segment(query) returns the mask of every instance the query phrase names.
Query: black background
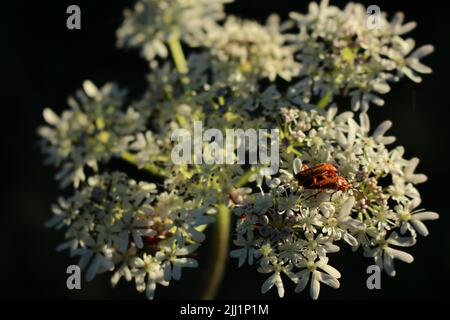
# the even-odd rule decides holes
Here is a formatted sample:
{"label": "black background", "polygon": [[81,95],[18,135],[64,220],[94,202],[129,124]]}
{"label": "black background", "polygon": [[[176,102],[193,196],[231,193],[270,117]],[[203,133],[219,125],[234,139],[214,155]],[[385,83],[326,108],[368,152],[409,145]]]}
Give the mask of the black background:
{"label": "black background", "polygon": [[[121,24],[123,8],[131,6],[132,1],[97,0],[93,1],[9,1],[1,3],[0,20],[1,27],[0,76],[3,80],[0,93],[2,154],[0,218],[0,298],[113,299],[145,299],[134,290],[134,284],[120,283],[117,289],[110,288],[109,275],[98,276],[92,283],[83,283],[81,291],[68,291],[65,286],[67,265],[77,263],[66,253],[56,253],[54,249],[62,239],[62,234],[44,229],[43,224],[50,216],[50,205],[60,193],[53,178],[54,170],[42,165],[42,157],[36,146],[36,127],[43,123],[41,115],[45,106],[61,112],[66,106],[66,98],[81,86],[83,79],[90,79],[99,85],[111,80],[129,88],[131,97],[139,97],[145,87],[146,62],[140,58],[137,51],[123,51],[115,49],[115,30]],[[381,290],[370,291],[365,287],[366,266],[373,262],[343,248],[343,252],[331,256],[332,262],[343,274],[340,289],[336,291],[322,286],[321,299],[449,298],[450,238],[448,206],[450,202],[449,147],[449,71],[450,48],[447,12],[440,1],[404,1],[362,1],[365,5],[376,4],[391,14],[400,10],[405,12],[408,21],[415,20],[420,26],[409,35],[415,38],[418,45],[432,43],[437,51],[424,61],[434,69],[433,75],[424,76],[424,82],[418,85],[406,80],[394,85],[391,93],[385,95],[386,107],[371,107],[370,114],[373,125],[385,119],[392,119],[395,127],[390,131],[407,150],[407,157],[417,156],[422,160],[418,171],[428,175],[429,181],[420,187],[424,208],[440,213],[441,220],[428,223],[431,234],[409,250],[416,258],[412,265],[396,263],[398,274],[394,279],[383,274]],[[265,295],[260,295],[260,286],[267,276],[258,274],[253,267],[237,268],[237,260],[231,260],[227,267],[225,278],[218,295],[219,299],[270,299],[276,297],[276,289]],[[250,18],[262,20],[274,11],[285,17],[292,10],[305,12],[309,1],[291,0],[239,0],[226,10]],[[185,271],[183,279],[167,288],[159,288],[157,294],[158,299],[182,299],[197,298],[203,286],[201,280],[205,264],[203,268]],[[70,31],[66,27],[66,7],[71,4],[79,4],[82,14],[82,29]],[[286,298],[307,299],[307,293],[294,294],[292,285],[286,285]],[[341,7],[346,1],[331,1]]]}

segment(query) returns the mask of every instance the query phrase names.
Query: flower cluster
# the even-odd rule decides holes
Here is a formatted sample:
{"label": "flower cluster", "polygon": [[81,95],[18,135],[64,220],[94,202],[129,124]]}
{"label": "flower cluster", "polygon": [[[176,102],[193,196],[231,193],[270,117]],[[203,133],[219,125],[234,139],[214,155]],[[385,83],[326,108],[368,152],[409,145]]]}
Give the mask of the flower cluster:
{"label": "flower cluster", "polygon": [[415,82],[421,82],[420,73],[426,74],[431,73],[431,69],[421,63],[420,59],[433,52],[433,46],[429,45],[422,46],[414,51],[415,40],[403,36],[415,28],[416,22],[404,23],[404,15],[400,12],[395,15],[391,21],[387,20],[385,13],[381,13],[377,16],[373,16],[374,21],[369,21],[367,8],[360,4],[350,3],[342,10],[334,6],[330,6],[328,0],[322,0],[320,4],[311,2],[308,14],[291,13],[291,18],[297,22],[299,33],[292,36],[292,41],[301,45],[297,58],[302,63],[301,80],[292,88],[301,98],[299,102],[303,105],[309,105],[314,102],[314,98],[324,99],[330,103],[335,95],[349,95],[352,99],[352,110],[367,111],[370,104],[383,105],[384,101],[379,95],[390,91],[389,82],[396,81],[401,77],[406,76]]}
{"label": "flower cluster", "polygon": [[189,201],[185,201],[174,193],[158,193],[155,184],[143,182],[138,183],[122,173],[113,173],[90,177],[85,185],[70,198],[60,198],[53,208],[54,216],[46,225],[58,229],[67,228],[65,233],[66,241],[58,246],[57,250],[70,249],[71,255],[80,257],[79,266],[86,270],[86,278],[88,282],[98,274],[108,271],[113,271],[111,282],[114,287],[122,277],[129,281],[134,279],[138,291],[145,291],[148,298],[152,298],[157,284],[167,286],[171,279],[180,280],[182,268],[197,267],[197,261],[190,256],[204,239],[204,234],[200,231],[201,227],[214,221],[205,208],[199,208]]}
{"label": "flower cluster", "polygon": [[[337,113],[337,108],[331,107],[325,112],[282,109],[285,143],[289,146],[283,154],[284,167],[279,174],[267,179],[267,189],[261,184],[259,192],[247,197],[245,201],[234,210],[238,217],[235,244],[239,248],[232,251],[231,256],[239,258],[239,265],[258,263],[258,272],[271,274],[262,287],[263,294],[275,285],[281,298],[285,294],[281,275],[283,274],[297,285],[295,291],[300,293],[310,282],[310,296],[317,300],[321,282],[335,289],[339,287],[340,272],[330,266],[328,255],[339,251],[341,245],[350,245],[355,251],[360,248],[365,256],[374,258],[376,264],[390,276],[395,276],[394,258],[409,263],[413,262],[413,257],[397,247],[410,247],[416,243],[417,234],[425,236],[429,233],[422,221],[438,219],[438,214],[417,209],[421,200],[415,185],[426,180],[426,175],[414,173],[419,159],[407,160],[403,158],[404,149],[400,146],[390,150],[385,146],[393,143],[396,138],[384,135],[391,125],[389,121],[384,122],[371,133],[367,113],[360,113],[358,123],[351,112]],[[296,177],[305,162],[312,166],[322,163],[332,163],[351,186],[341,189],[308,189]],[[380,183],[381,178],[389,183]]]}
{"label": "flower cluster", "polygon": [[125,10],[124,14],[125,16],[124,22],[117,32],[119,46],[136,47],[141,48],[141,53],[149,62],[153,62],[156,57],[167,58],[168,54],[168,44],[171,38],[175,37],[179,37],[191,46],[197,46],[201,44],[204,36],[208,29],[215,27],[218,21],[224,18],[223,4],[233,0],[142,0],[137,2],[133,10]]}
{"label": "flower cluster", "polygon": [[[226,203],[229,199],[228,192],[241,178],[244,172],[243,167],[237,164],[227,164],[207,163],[206,159],[199,164],[176,164],[170,161],[175,142],[172,138],[172,133],[176,130],[180,129],[185,131],[185,137],[194,136],[193,127],[194,121],[201,121],[205,130],[212,128],[225,132],[226,129],[235,128],[256,129],[266,127],[265,119],[249,112],[253,106],[252,99],[253,91],[241,91],[239,87],[231,87],[228,82],[221,82],[214,77],[211,81],[208,76],[213,68],[210,63],[210,57],[205,54],[192,54],[187,62],[190,71],[184,75],[166,66],[154,69],[148,80],[149,86],[145,96],[135,106],[150,123],[153,129],[136,135],[136,139],[130,145],[128,150],[138,167],[145,168],[157,163],[160,169],[159,173],[164,172],[164,186],[169,190],[175,189],[199,203],[206,204]],[[201,140],[199,143],[204,154],[209,154],[210,142]],[[184,82],[186,75],[190,82]]]}
{"label": "flower cluster", "polygon": [[[145,95],[140,100],[132,102],[126,113],[122,111],[125,93],[108,84],[100,90],[87,80],[83,85],[84,90],[77,93],[78,100],[69,99],[70,110],[64,111],[60,118],[50,109],[44,109],[44,117],[50,126],[40,127],[38,131],[42,138],[43,151],[49,154],[48,162],[60,168],[64,175],[63,188],[72,184],[75,188],[75,194],[67,199],[60,198],[53,208],[54,216],[47,225],[66,230],[66,240],[58,249],[70,248],[71,254],[80,256],[79,266],[86,269],[87,280],[92,280],[97,274],[107,271],[114,272],[111,281],[114,286],[122,277],[128,281],[135,279],[137,291],[146,291],[146,296],[152,299],[156,284],[167,285],[171,278],[179,280],[181,267],[197,267],[197,262],[190,257],[204,239],[203,228],[212,222],[218,205],[230,202],[228,192],[241,178],[243,171],[240,165],[198,164],[187,164],[177,165],[169,160],[174,143],[171,138],[174,129],[184,129],[191,133],[193,121],[202,120],[206,128],[260,127],[262,118],[252,117],[241,105],[245,97],[225,84],[210,84],[204,78],[209,70],[196,67],[196,63],[204,60],[204,55],[192,55],[188,63],[190,73],[182,75],[167,65],[154,69],[148,80],[149,86]],[[155,184],[131,180],[122,172],[108,173],[108,161],[113,157],[127,161],[139,168],[163,179],[160,190],[156,190]],[[74,170],[67,173],[67,168],[79,168],[80,175]],[[187,75],[192,82],[186,83],[182,80]],[[129,120],[129,115],[133,115],[134,122]],[[101,175],[90,175],[102,171]],[[93,170],[85,170],[86,165]]]}
{"label": "flower cluster", "polygon": [[207,33],[203,43],[205,47],[209,48],[215,69],[217,67],[219,73],[228,75],[230,79],[225,79],[232,83],[237,82],[248,81],[254,79],[258,80],[263,78],[267,78],[272,81],[278,76],[288,81],[297,76],[300,70],[300,65],[294,61],[294,54],[296,46],[286,44],[287,40],[283,32],[290,27],[291,23],[288,21],[280,26],[280,19],[276,14],[269,17],[265,26],[253,21],[240,19],[234,16],[229,16],[222,26],[210,29]]}
{"label": "flower cluster", "polygon": [[[414,40],[402,38],[416,23],[403,23],[403,15],[399,13],[389,22],[384,13],[378,17],[379,28],[369,28],[364,6],[351,3],[342,10],[323,0],[320,4],[312,3],[308,15],[293,13],[285,22],[272,14],[264,24],[234,16],[226,16],[223,7],[229,0],[138,0],[133,10],[125,10],[125,20],[117,32],[119,46],[140,48],[150,64],[146,91],[136,101],[126,101],[126,91],[109,82],[99,89],[88,80],[68,103],[70,108],[59,115],[47,108],[43,113],[47,125],[38,129],[47,163],[57,167],[61,188],[72,187],[73,195],[59,200],[53,207],[54,215],[47,226],[65,230],[65,241],[57,249],[69,249],[72,256],[79,256],[88,280],[105,271],[112,272],[111,282],[114,287],[121,278],[135,282],[138,291],[145,291],[148,298],[153,298],[156,287],[180,279],[182,268],[198,267],[193,254],[205,239],[204,229],[216,220],[218,233],[217,256],[228,256],[227,237],[235,235],[231,256],[237,258],[239,265],[257,263],[259,272],[269,274],[261,290],[266,292],[275,286],[280,296],[284,295],[284,281],[286,277],[295,283],[297,293],[309,286],[311,298],[318,298],[321,283],[338,289],[341,273],[330,265],[330,256],[345,244],[371,258],[390,276],[395,275],[394,259],[412,263],[412,256],[399,248],[411,246],[428,231],[423,221],[438,219],[438,214],[419,209],[421,199],[416,185],[426,181],[426,175],[415,173],[419,159],[405,159],[403,147],[388,148],[396,139],[385,134],[393,124],[387,120],[372,131],[367,111],[370,103],[383,104],[379,95],[391,90],[388,83],[405,76],[420,82],[418,74],[432,72],[419,60],[434,50],[429,44],[414,51]],[[280,140],[280,171],[274,172],[263,164],[224,164],[213,161],[226,154],[237,160],[237,144],[230,151],[212,132],[226,133],[227,129],[278,129]],[[315,177],[300,178],[305,170],[324,164],[333,174],[318,177],[328,183],[318,183]],[[362,113],[338,112],[335,98],[352,96],[352,109]],[[128,177],[130,164],[145,173],[145,181],[136,181]],[[173,161],[173,155],[180,152],[181,141],[189,151],[182,162]],[[230,222],[230,211],[237,215],[235,232],[224,232]],[[196,141],[194,123],[202,123],[201,139]],[[251,151],[244,134],[237,142],[245,145],[246,156]],[[199,149],[202,161],[191,161]],[[211,284],[217,285],[220,273]],[[271,135],[270,144],[278,142]]]}
{"label": "flower cluster", "polygon": [[43,114],[46,121],[50,126],[40,127],[38,132],[42,138],[42,150],[48,156],[46,162],[61,168],[56,177],[61,180],[61,186],[65,187],[72,183],[76,188],[85,178],[84,170],[86,166],[98,172],[98,161],[108,161],[113,154],[123,152],[133,139],[132,135],[144,128],[144,122],[139,113],[131,107],[123,110],[126,91],[119,89],[115,84],[107,83],[99,90],[92,82],[87,80],[83,84],[83,90],[78,91],[75,98],[71,97],[67,101],[71,109],[63,112],[61,116],[56,115],[51,109],[45,109]]}

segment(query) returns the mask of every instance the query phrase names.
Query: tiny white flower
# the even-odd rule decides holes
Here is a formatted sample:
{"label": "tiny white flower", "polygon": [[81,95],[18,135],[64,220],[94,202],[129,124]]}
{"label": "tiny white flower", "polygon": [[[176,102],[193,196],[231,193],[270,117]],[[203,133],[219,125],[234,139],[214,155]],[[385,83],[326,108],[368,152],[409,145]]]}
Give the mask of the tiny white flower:
{"label": "tiny white flower", "polygon": [[311,298],[315,300],[318,298],[320,291],[320,283],[323,283],[333,288],[338,289],[340,285],[338,280],[341,276],[338,270],[328,264],[328,257],[323,257],[316,261],[314,256],[304,259],[300,262],[299,267],[304,269],[296,274],[299,280],[296,289],[295,287],[295,292],[300,292],[304,290],[310,279],[310,294]]}
{"label": "tiny white flower", "polygon": [[364,256],[369,257],[373,257],[376,264],[390,276],[395,276],[396,272],[394,266],[394,259],[397,259],[407,263],[412,263],[414,259],[412,255],[403,251],[394,248],[390,246],[409,247],[415,245],[415,240],[412,238],[406,238],[399,237],[397,233],[393,232],[387,239],[383,238],[377,241],[375,248],[371,249],[365,249]]}
{"label": "tiny white flower", "polygon": [[417,184],[425,182],[427,180],[427,176],[423,174],[418,174],[414,173],[414,172],[417,167],[419,163],[419,159],[417,158],[413,158],[408,161],[404,170],[404,179],[406,182],[410,182],[414,184]]}
{"label": "tiny white flower", "polygon": [[198,262],[194,259],[186,256],[194,252],[200,246],[197,244],[185,246],[179,246],[175,240],[173,240],[168,243],[161,246],[162,251],[156,253],[157,258],[163,262],[162,267],[164,271],[164,277],[166,281],[170,281],[172,279],[176,280],[180,280],[181,276],[182,268],[194,268],[198,267]]}
{"label": "tiny white flower", "polygon": [[237,249],[230,251],[230,256],[234,258],[238,258],[238,267],[241,267],[247,260],[249,265],[252,265],[254,258],[260,257],[260,250],[255,246],[255,242],[254,237],[252,231],[248,231],[246,235],[243,236],[239,234],[237,239],[233,241],[235,245],[242,248]]}
{"label": "tiny white flower", "polygon": [[161,262],[158,258],[148,254],[144,253],[143,258],[135,258],[133,261],[133,276],[135,277],[136,287],[139,292],[145,292],[148,299],[153,299],[157,284],[166,286],[170,283],[164,279],[164,271],[162,267]]}
{"label": "tiny white flower", "polygon": [[261,291],[263,294],[267,292],[274,286],[276,287],[278,294],[280,298],[284,297],[285,290],[283,284],[282,277],[281,279],[281,274],[285,274],[289,278],[296,284],[297,278],[291,271],[292,267],[288,264],[283,266],[283,263],[274,261],[273,263],[263,267],[258,268],[258,272],[263,273],[273,273],[263,284],[261,288]]}
{"label": "tiny white flower", "polygon": [[401,221],[401,226],[400,230],[401,234],[405,234],[408,229],[414,237],[417,231],[421,236],[426,236],[429,234],[428,230],[423,222],[429,220],[435,220],[439,218],[438,214],[434,212],[425,211],[421,210],[413,210],[420,205],[421,201],[420,198],[415,198],[403,205],[399,205],[395,207],[395,209]]}

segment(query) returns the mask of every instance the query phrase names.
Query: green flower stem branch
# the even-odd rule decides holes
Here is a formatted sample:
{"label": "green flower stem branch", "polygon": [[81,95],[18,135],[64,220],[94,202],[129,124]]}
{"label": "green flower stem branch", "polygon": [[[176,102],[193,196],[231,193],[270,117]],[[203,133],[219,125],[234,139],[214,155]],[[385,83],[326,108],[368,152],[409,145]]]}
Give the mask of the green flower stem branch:
{"label": "green flower stem branch", "polygon": [[[228,257],[230,236],[231,216],[230,209],[224,204],[220,204],[218,208],[217,220],[213,228],[213,239],[209,268],[206,278],[207,285],[201,299],[208,300],[214,299],[223,278]],[[250,170],[246,171],[239,181],[235,184],[234,188],[239,188],[247,184],[249,179],[254,172],[254,170]]]}
{"label": "green flower stem branch", "polygon": [[[168,174],[165,169],[153,163],[147,163],[141,168],[153,175],[159,177],[164,178],[168,177]],[[135,155],[129,152],[123,152],[120,154],[120,158],[138,167],[138,163],[137,163]]]}
{"label": "green flower stem branch", "polygon": [[187,64],[181,45],[179,32],[175,30],[176,31],[173,31],[171,36],[169,37],[168,42],[170,49],[175,65],[177,69],[180,73],[185,74],[188,72],[188,68]]}
{"label": "green flower stem branch", "polygon": [[206,276],[206,287],[201,297],[204,300],[210,300],[214,299],[219,288],[225,269],[228,254],[230,234],[230,228],[231,214],[229,208],[224,204],[219,204],[218,209],[217,220],[213,227],[213,244],[210,259]]}
{"label": "green flower stem branch", "polygon": [[[214,299],[219,288],[225,269],[228,254],[230,234],[230,211],[225,204],[219,204],[218,209],[217,220],[213,230],[212,240],[211,261],[208,265],[206,288],[201,299],[208,300]],[[181,45],[178,31],[174,31],[169,39],[169,45],[174,62],[178,71],[182,74],[187,74],[188,70],[187,64]],[[186,76],[183,81],[188,82],[189,80]]]}

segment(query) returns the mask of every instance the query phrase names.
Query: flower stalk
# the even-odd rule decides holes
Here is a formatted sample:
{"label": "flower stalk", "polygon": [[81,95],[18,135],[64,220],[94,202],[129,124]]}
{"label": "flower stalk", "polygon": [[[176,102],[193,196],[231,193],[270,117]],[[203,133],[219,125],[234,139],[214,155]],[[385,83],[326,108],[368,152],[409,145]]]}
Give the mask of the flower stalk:
{"label": "flower stalk", "polygon": [[204,300],[211,300],[215,298],[223,277],[228,256],[230,232],[230,224],[231,220],[230,211],[225,204],[219,204],[218,209],[217,220],[213,227],[213,246],[211,253],[208,272],[206,277],[207,285],[201,297]]}
{"label": "flower stalk", "polygon": [[179,31],[173,31],[171,35],[168,40],[168,42],[173,59],[176,67],[178,71],[182,74],[187,74],[188,70],[187,62],[186,61],[181,44],[180,39]]}
{"label": "flower stalk", "polygon": [[[142,167],[142,169],[155,176],[159,177],[164,178],[168,177],[168,174],[165,169],[153,163],[145,163]],[[136,166],[137,167],[139,167],[138,162],[137,164],[136,158],[132,153],[125,151],[120,154],[120,158]]]}

